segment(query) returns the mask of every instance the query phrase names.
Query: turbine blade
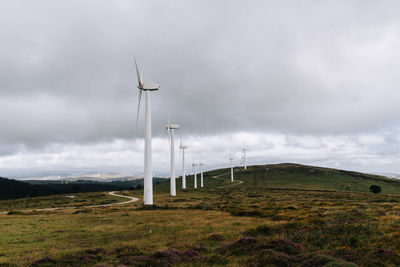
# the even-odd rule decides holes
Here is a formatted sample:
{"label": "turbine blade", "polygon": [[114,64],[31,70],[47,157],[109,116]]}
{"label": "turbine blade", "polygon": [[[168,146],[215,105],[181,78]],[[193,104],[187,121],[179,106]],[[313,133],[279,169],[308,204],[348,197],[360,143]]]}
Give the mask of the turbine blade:
{"label": "turbine blade", "polygon": [[135,59],[135,63],[137,76],[139,88],[143,88],[143,84],[141,75],[140,75],[138,67],[136,60],[136,57]]}
{"label": "turbine blade", "polygon": [[138,121],[139,117],[140,105],[142,93],[142,90],[139,90],[138,101],[137,117],[136,120],[136,130],[137,132]]}

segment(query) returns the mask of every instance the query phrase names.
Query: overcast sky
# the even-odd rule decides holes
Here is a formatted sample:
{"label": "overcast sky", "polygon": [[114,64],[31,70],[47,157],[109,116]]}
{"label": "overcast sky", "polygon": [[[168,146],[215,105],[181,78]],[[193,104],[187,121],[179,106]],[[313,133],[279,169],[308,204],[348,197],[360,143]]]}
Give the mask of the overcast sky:
{"label": "overcast sky", "polygon": [[144,80],[161,83],[161,90],[151,93],[153,122],[153,166],[156,174],[167,174],[169,169],[169,149],[164,129],[170,114],[172,120],[182,126],[176,133],[177,142],[182,138],[189,147],[187,154],[188,161],[203,160],[208,168],[228,166],[229,153],[233,153],[238,165],[241,147],[247,147],[248,164],[294,162],[369,172],[400,172],[400,89],[400,16],[400,1],[339,1],[220,1],[210,0],[186,1],[119,0],[109,1],[46,1],[0,0],[0,176],[26,175],[44,171],[54,172],[103,170],[126,171],[137,174],[143,174],[144,124],[144,110],[142,106],[138,133],[135,129],[138,90],[133,56],[144,69]]}

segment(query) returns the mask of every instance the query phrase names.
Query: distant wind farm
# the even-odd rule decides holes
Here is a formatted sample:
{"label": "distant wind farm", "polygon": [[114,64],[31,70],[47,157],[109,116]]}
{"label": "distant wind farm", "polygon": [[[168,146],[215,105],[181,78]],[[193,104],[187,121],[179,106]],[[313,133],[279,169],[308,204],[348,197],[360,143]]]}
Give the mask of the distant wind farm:
{"label": "distant wind farm", "polygon": [[400,266],[400,122],[399,89],[400,1],[261,1],[163,0],[141,1],[53,1],[1,0],[0,8],[0,266],[61,267],[71,266],[122,267],[187,267],[232,266],[311,267]]}

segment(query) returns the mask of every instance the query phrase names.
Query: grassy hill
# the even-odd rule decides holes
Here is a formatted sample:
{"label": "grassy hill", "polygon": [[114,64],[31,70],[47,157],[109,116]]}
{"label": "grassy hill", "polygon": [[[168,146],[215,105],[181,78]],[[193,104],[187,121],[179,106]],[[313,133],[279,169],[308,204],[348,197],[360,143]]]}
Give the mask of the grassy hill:
{"label": "grassy hill", "polygon": [[[350,171],[288,163],[283,163],[279,164],[259,165],[248,166],[246,171],[243,167],[234,167],[234,174],[235,180],[240,180],[244,182],[237,187],[242,188],[261,188],[272,189],[315,190],[341,191],[352,192],[369,192],[370,185],[379,185],[382,189],[382,194],[395,195],[400,195],[400,180],[381,176]],[[204,173],[205,185],[213,188],[231,184],[230,179],[230,168],[225,168],[214,170]],[[193,175],[188,176],[188,188],[193,188]],[[161,187],[166,190],[170,185],[166,184]],[[198,185],[200,184],[200,174],[197,175]],[[177,186],[181,185],[180,177],[177,181]],[[220,179],[211,178],[215,176]]]}
{"label": "grassy hill", "polygon": [[[78,208],[74,210],[40,211],[0,215],[0,265],[35,266],[238,266],[400,266],[400,207],[399,182],[378,176],[331,169],[291,164],[272,165],[251,166],[245,171],[241,168],[236,169],[235,176],[244,183],[229,187],[222,186],[235,184],[226,179],[230,178],[229,169],[214,170],[205,174],[205,188],[194,190],[192,178],[188,178],[188,190],[180,189],[181,179],[177,181],[177,197],[169,196],[169,183],[155,185],[154,206],[144,207],[140,201],[128,205],[92,208]],[[381,194],[374,195],[367,190],[371,184],[379,185],[383,189]],[[122,193],[142,198],[143,190],[123,191]],[[83,194],[79,197],[95,204],[97,197]],[[48,199],[42,205],[50,204]],[[105,197],[99,198],[104,203]]]}

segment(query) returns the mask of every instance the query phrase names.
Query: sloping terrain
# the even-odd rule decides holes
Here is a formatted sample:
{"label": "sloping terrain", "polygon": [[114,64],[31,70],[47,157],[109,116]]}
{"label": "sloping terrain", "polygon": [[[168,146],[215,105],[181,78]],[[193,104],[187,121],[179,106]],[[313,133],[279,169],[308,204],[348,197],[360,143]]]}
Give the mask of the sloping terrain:
{"label": "sloping terrain", "polygon": [[[235,168],[234,176],[238,179],[244,181],[242,187],[256,187],[279,188],[301,189],[312,190],[335,190],[353,192],[369,192],[370,185],[379,185],[382,189],[382,194],[391,194],[400,195],[400,180],[388,178],[381,176],[356,172],[327,168],[288,163],[263,165],[249,166],[245,171],[243,167]],[[221,178],[230,179],[230,169],[220,169],[207,173],[207,176],[211,176],[220,175]]]}
{"label": "sloping terrain", "polygon": [[[150,207],[142,206],[141,200],[124,206],[104,207],[85,209],[20,213],[16,212],[6,215],[0,215],[0,264],[23,266],[239,266],[400,266],[400,196],[397,181],[377,176],[337,170],[292,164],[252,166],[245,171],[241,168],[236,169],[235,176],[244,182],[235,186],[220,188],[232,182],[215,178],[230,178],[229,169],[216,170],[205,174],[205,188],[181,190],[181,179],[177,181],[177,197],[169,197],[169,184],[165,183],[155,186],[154,205]],[[376,195],[367,191],[370,184],[382,185],[382,193]],[[143,190],[123,191],[124,194],[142,198]],[[188,187],[192,189],[193,181],[189,176]],[[343,184],[350,184],[351,188],[342,188]]]}

